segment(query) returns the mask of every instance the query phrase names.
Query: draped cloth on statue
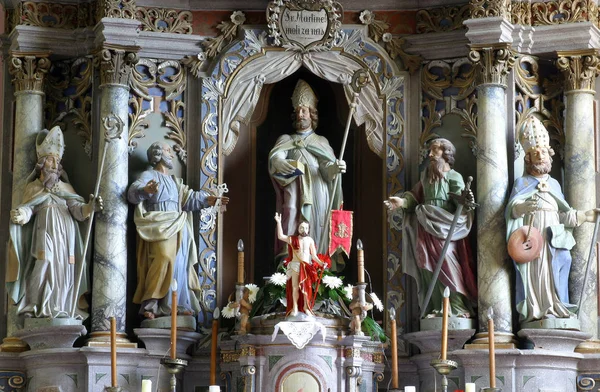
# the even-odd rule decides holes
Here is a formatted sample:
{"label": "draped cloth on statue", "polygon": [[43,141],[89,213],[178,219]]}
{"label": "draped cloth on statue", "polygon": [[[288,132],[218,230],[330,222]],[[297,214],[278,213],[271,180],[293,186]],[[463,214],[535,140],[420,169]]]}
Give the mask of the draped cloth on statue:
{"label": "draped cloth on statue", "polygon": [[31,220],[25,225],[10,224],[10,247],[6,278],[8,294],[18,305],[18,313],[38,318],[45,317],[70,317],[73,305],[73,288],[75,284],[76,266],[80,263],[85,263],[75,311],[75,318],[84,319],[88,316],[86,312],[88,306],[83,296],[88,287],[87,263],[82,258],[83,244],[79,225],[76,220],[81,221],[85,220],[82,210],[84,199],[76,193],[70,184],[60,181],[50,190],[45,189],[41,181],[37,179],[26,185],[23,197],[24,202],[19,207]]}
{"label": "draped cloth on statue", "polygon": [[300,294],[298,300],[298,309],[303,311],[306,304],[308,309],[313,309],[315,300],[314,300],[313,284],[319,279],[317,271],[312,261],[304,262],[296,261],[292,261],[294,250],[299,250],[300,246],[298,236],[290,236],[292,244],[288,246],[288,257],[284,264],[288,270],[288,279],[286,285],[286,298],[287,302],[286,309],[286,314],[291,314],[293,307],[293,288],[289,270],[292,270],[299,273],[299,284]]}
{"label": "draped cloth on statue", "polygon": [[[329,210],[330,201],[333,197],[333,209],[338,208],[343,200],[340,174],[334,177],[339,183],[335,188],[333,178],[328,178],[328,167],[335,163],[336,157],[326,138],[311,132],[307,134],[299,134],[283,135],[279,137],[269,156],[269,172],[276,190],[276,201],[277,211],[282,211],[282,228],[285,233],[294,233],[301,222],[305,221],[309,222],[311,236],[314,240],[317,248],[317,253],[328,254]],[[274,158],[298,161],[303,163],[305,171],[303,175],[288,177],[278,176],[272,162]],[[336,193],[332,194],[336,188]]]}
{"label": "draped cloth on statue", "polygon": [[[340,51],[311,52],[305,53],[286,51],[266,51],[263,55],[254,59],[238,69],[228,88],[231,93],[224,98],[222,114],[224,130],[223,135],[223,152],[227,155],[233,151],[239,135],[240,123],[248,124],[259,99],[261,90],[264,84],[272,84],[284,79],[303,67],[325,80],[343,85],[347,103],[352,102],[354,95],[350,83],[354,72],[362,68],[361,64],[350,59]],[[360,126],[364,124],[365,128],[366,139],[371,149],[383,158],[385,153],[384,145],[385,135],[385,123],[383,113],[384,103],[381,98],[377,88],[373,82],[369,82],[361,91],[353,117],[356,124]]]}
{"label": "draped cloth on statue", "polygon": [[[196,245],[192,236],[193,230],[192,211],[206,206],[206,194],[202,192],[194,192],[185,185],[182,179],[163,174],[153,169],[143,173],[137,181],[130,186],[129,197],[130,202],[138,201],[134,216],[138,237],[137,261],[138,285],[133,299],[134,303],[140,304],[150,300],[159,300],[158,308],[150,310],[158,316],[170,313],[169,292],[173,277],[178,281],[178,305],[196,312],[200,311],[199,300],[201,289],[195,267],[198,262]],[[157,181],[160,185],[159,192],[143,203],[138,191],[151,179]]]}
{"label": "draped cloth on statue", "polygon": [[[450,197],[450,193],[459,194],[465,186],[461,175],[451,169],[441,181],[431,184],[425,177],[410,191],[403,195],[407,200],[407,211],[415,211],[406,215],[403,230],[403,272],[413,277],[416,281],[419,300],[419,306],[423,306],[425,296],[452,223],[456,206]],[[463,213],[459,218],[445,257],[436,286],[426,313],[441,310],[442,295],[445,287],[449,287],[451,292],[450,301],[453,314],[464,315],[474,315],[473,310],[477,302],[477,282],[475,273],[476,267],[467,236],[471,229],[473,217],[472,213]]]}
{"label": "draped cloth on statue", "polygon": [[[542,319],[548,317],[568,318],[576,310],[574,305],[569,304],[568,281],[571,262],[570,249],[574,246],[575,242],[570,228],[577,226],[577,220],[576,211],[567,204],[557,181],[546,174],[542,179],[527,175],[516,180],[506,209],[507,231],[507,240],[515,230],[525,225],[531,225],[539,230],[543,239],[542,251],[539,257],[528,263],[514,263],[518,272],[516,278],[516,302],[521,321],[525,322]],[[538,200],[539,210],[534,213],[532,217],[513,217],[513,210],[516,205],[527,200]]]}

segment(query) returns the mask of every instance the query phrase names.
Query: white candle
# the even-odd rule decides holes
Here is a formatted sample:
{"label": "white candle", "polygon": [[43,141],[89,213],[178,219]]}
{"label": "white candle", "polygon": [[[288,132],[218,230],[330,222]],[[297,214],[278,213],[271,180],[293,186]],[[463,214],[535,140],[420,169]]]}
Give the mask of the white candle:
{"label": "white candle", "polygon": [[220,392],[220,386],[212,385],[210,386],[209,387],[209,392]]}
{"label": "white candle", "polygon": [[416,392],[416,387],[414,386],[407,386],[404,388],[404,392]]}
{"label": "white candle", "polygon": [[476,392],[476,384],[474,383],[466,383],[465,386],[465,392]]}
{"label": "white candle", "polygon": [[147,379],[143,379],[145,380],[142,380],[142,387],[141,392],[151,392],[152,390],[152,381]]}

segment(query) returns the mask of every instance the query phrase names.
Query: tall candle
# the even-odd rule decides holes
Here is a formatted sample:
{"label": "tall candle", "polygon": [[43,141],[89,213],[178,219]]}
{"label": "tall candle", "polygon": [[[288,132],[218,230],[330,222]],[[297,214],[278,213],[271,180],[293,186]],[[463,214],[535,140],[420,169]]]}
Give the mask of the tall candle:
{"label": "tall candle", "polygon": [[493,309],[491,306],[488,311],[488,330],[489,352],[489,364],[490,384],[491,389],[496,387],[495,364],[495,343],[494,328],[493,313]]}
{"label": "tall candle", "polygon": [[152,381],[147,379],[143,379],[145,380],[142,380],[142,387],[141,392],[152,392]]}
{"label": "tall candle", "polygon": [[177,346],[177,293],[178,285],[176,280],[174,279],[171,286],[172,293],[171,314],[171,359],[177,359],[177,354],[176,350]]}
{"label": "tall candle", "polygon": [[244,244],[243,242],[240,238],[237,245],[238,255],[238,262],[237,279],[237,283],[242,284],[243,284],[244,280]]}
{"label": "tall candle", "polygon": [[391,308],[389,312],[391,327],[391,349],[392,363],[391,368],[392,374],[392,389],[398,389],[398,365],[397,342],[396,317],[396,313],[395,308]]}
{"label": "tall candle", "polygon": [[450,292],[448,287],[445,287],[443,294],[443,307],[442,330],[441,355],[441,360],[446,360],[447,358],[448,332],[448,322],[449,302],[449,298]]}
{"label": "tall candle", "polygon": [[466,383],[465,386],[465,392],[476,392],[476,384],[474,383]]}
{"label": "tall candle", "polygon": [[359,239],[356,244],[357,248],[357,253],[358,275],[358,283],[364,283],[365,279],[364,274],[364,253],[362,241]]}
{"label": "tall candle", "polygon": [[216,385],[216,378],[217,356],[217,351],[218,325],[220,315],[220,311],[218,307],[216,307],[213,313],[212,333],[211,348],[210,373],[210,378],[209,385]]}
{"label": "tall candle", "polygon": [[110,336],[111,358],[111,387],[118,387],[117,380],[117,367],[116,344],[116,320],[114,316],[110,320]]}

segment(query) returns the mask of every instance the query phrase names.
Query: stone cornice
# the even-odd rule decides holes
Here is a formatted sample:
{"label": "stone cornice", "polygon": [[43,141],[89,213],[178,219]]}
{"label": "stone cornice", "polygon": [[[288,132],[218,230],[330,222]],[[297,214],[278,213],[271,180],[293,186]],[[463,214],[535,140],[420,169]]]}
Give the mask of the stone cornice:
{"label": "stone cornice", "polygon": [[581,50],[579,51],[569,51],[557,52],[558,58],[556,62],[557,68],[563,73],[565,80],[565,91],[587,91],[594,92],[595,80],[598,74],[600,63],[598,54],[598,50]]}
{"label": "stone cornice", "polygon": [[9,36],[11,50],[28,51],[50,51],[54,55],[76,57],[85,55],[90,53],[93,48],[94,32],[89,28],[73,30],[55,29],[44,27],[30,26],[22,25],[16,27]]}
{"label": "stone cornice", "polygon": [[500,44],[498,45],[471,45],[471,50],[468,56],[472,63],[478,67],[480,79],[478,84],[489,84],[507,87],[507,76],[514,65],[516,61],[515,55],[508,44]]}
{"label": "stone cornice", "polygon": [[405,36],[407,44],[407,52],[411,54],[416,54],[421,56],[426,60],[445,59],[463,57],[467,57],[469,50],[468,46],[469,42],[465,36],[464,30],[458,30],[456,31]]}
{"label": "stone cornice", "polygon": [[12,81],[14,86],[15,93],[25,91],[43,93],[43,85],[45,77],[50,68],[51,64],[49,58],[50,52],[26,52],[12,51],[10,54],[9,72],[13,77]]}
{"label": "stone cornice", "polygon": [[201,42],[205,37],[194,35],[188,35],[172,33],[161,33],[141,31],[136,42],[141,48],[139,53],[140,57],[146,58],[178,60],[188,56],[196,56],[201,50]]}
{"label": "stone cornice", "polygon": [[466,36],[470,43],[471,44],[476,45],[504,43],[512,43],[513,25],[506,19],[502,17],[489,17],[487,18],[470,19],[463,22],[468,28]]}

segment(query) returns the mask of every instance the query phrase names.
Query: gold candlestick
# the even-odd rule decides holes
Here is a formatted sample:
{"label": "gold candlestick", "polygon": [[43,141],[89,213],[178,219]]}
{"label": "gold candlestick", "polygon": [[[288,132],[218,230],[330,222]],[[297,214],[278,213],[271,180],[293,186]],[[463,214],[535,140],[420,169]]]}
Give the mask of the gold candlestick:
{"label": "gold candlestick", "polygon": [[216,379],[217,357],[217,346],[218,328],[218,324],[220,315],[220,311],[218,307],[216,307],[213,313],[212,334],[211,341],[211,345],[210,376],[209,385],[216,385]]}
{"label": "gold candlestick", "polygon": [[114,316],[110,320],[110,337],[111,359],[111,387],[115,388],[118,387],[117,378],[117,364],[116,341],[116,320]]}
{"label": "gold candlestick", "polygon": [[450,292],[448,287],[445,287],[443,295],[443,307],[442,330],[441,353],[441,359],[446,361],[447,357],[448,333],[448,324],[449,302],[449,298]]}

